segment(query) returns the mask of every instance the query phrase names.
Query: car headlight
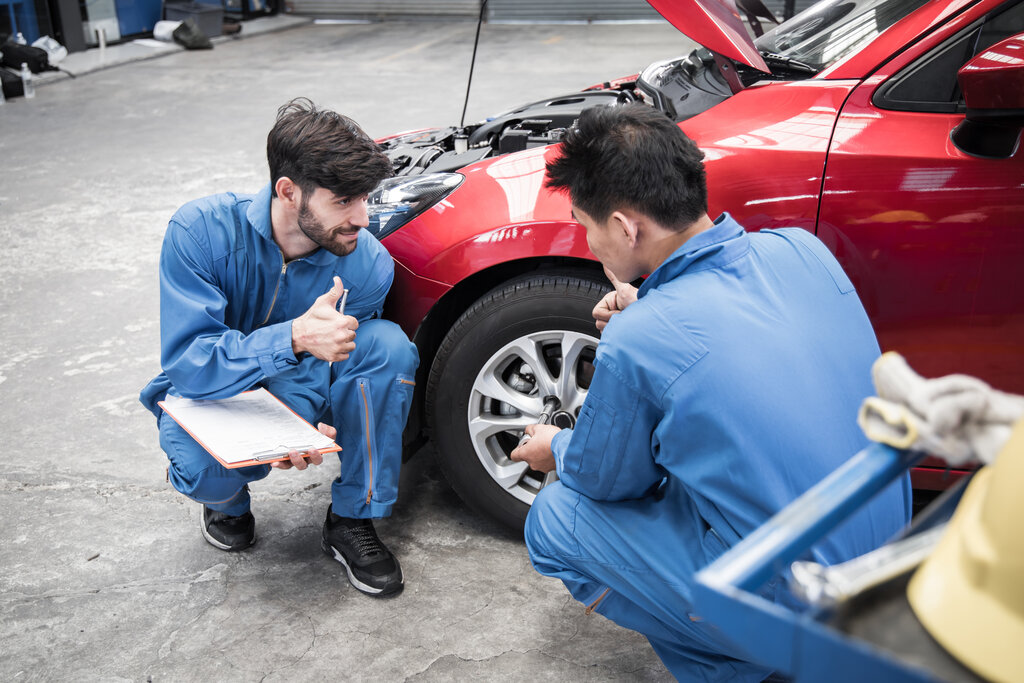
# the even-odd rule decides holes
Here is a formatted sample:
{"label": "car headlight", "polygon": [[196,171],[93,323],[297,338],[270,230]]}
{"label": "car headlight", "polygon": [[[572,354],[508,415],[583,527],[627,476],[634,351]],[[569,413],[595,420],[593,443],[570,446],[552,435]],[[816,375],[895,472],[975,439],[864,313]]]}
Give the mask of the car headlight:
{"label": "car headlight", "polygon": [[462,183],[465,177],[457,173],[431,173],[417,176],[394,177],[383,181],[370,193],[367,201],[369,221],[367,229],[375,235],[378,239],[382,239],[402,226],[445,197]]}

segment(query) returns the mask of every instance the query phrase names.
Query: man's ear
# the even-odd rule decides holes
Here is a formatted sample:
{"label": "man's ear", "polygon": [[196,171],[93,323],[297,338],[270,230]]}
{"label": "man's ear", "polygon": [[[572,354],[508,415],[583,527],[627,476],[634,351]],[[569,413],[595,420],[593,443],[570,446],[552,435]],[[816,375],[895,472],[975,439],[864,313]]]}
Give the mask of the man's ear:
{"label": "man's ear", "polygon": [[639,236],[639,224],[636,216],[626,212],[620,211],[613,211],[608,220],[608,224],[612,230],[621,232],[627,240],[631,248],[636,247]]}
{"label": "man's ear", "polygon": [[297,210],[301,203],[302,193],[300,188],[288,177],[282,176],[275,182],[275,190],[278,198],[284,207],[293,210]]}

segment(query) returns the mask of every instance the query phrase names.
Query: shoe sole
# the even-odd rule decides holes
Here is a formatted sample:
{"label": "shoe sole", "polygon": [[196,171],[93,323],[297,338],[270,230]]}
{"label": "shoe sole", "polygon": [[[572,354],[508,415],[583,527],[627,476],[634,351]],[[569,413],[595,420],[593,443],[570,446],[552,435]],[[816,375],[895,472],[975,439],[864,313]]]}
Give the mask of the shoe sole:
{"label": "shoe sole", "polygon": [[236,552],[250,547],[256,543],[256,536],[254,532],[252,540],[248,545],[240,547],[233,547],[225,544],[219,541],[209,534],[205,522],[205,515],[201,513],[200,516],[200,523],[202,535],[208,543],[219,549],[230,552]]}
{"label": "shoe sole", "polygon": [[[345,568],[349,581],[357,590],[373,597],[388,597],[398,594],[404,587],[404,574],[400,576],[400,580],[396,587],[385,592],[385,589],[377,588],[367,585],[355,577],[349,565],[342,554],[325,540],[322,540],[322,548],[325,553],[342,564]],[[400,575],[402,569],[399,567]]]}

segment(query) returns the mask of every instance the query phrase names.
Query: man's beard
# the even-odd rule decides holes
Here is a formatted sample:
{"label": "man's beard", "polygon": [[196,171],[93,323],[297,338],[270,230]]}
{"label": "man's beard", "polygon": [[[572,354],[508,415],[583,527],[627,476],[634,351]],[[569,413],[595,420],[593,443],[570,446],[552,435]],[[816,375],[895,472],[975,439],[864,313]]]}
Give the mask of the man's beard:
{"label": "man's beard", "polygon": [[301,201],[297,220],[299,228],[309,239],[336,256],[345,256],[354,251],[358,243],[357,241],[345,242],[339,242],[334,239],[334,233],[328,229],[324,225],[313,213],[308,207],[308,203],[305,198]]}

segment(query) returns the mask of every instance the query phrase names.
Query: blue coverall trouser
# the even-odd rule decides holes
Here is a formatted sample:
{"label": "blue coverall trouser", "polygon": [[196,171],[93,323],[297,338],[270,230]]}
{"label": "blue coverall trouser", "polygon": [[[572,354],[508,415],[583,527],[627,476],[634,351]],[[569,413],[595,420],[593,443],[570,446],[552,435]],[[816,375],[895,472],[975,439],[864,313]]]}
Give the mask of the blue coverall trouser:
{"label": "blue coverall trouser", "polygon": [[[382,320],[363,321],[357,331],[356,347],[347,360],[330,364],[306,355],[294,370],[266,380],[261,384],[309,423],[328,422],[338,430],[340,475],[332,484],[332,511],[338,515],[357,518],[379,518],[388,516],[396,499],[402,454],[402,434],[412,399],[418,356],[415,347],[396,324]],[[170,461],[168,475],[173,487],[188,497],[233,517],[249,511],[250,499],[247,484],[267,477],[270,465],[226,469],[164,412],[158,418],[160,442]]]}
{"label": "blue coverall trouser", "polygon": [[557,482],[542,489],[527,517],[525,536],[532,563],[539,573],[561,579],[575,599],[621,626],[644,634],[669,671],[680,681],[698,680],[761,681],[773,672],[742,660],[742,654],[718,633],[710,623],[694,613],[692,605],[692,575],[702,567],[704,557],[694,557],[685,550],[700,547],[701,539],[696,538],[693,524],[680,524],[672,516],[679,508],[668,501],[649,498],[616,502],[594,501]]}

